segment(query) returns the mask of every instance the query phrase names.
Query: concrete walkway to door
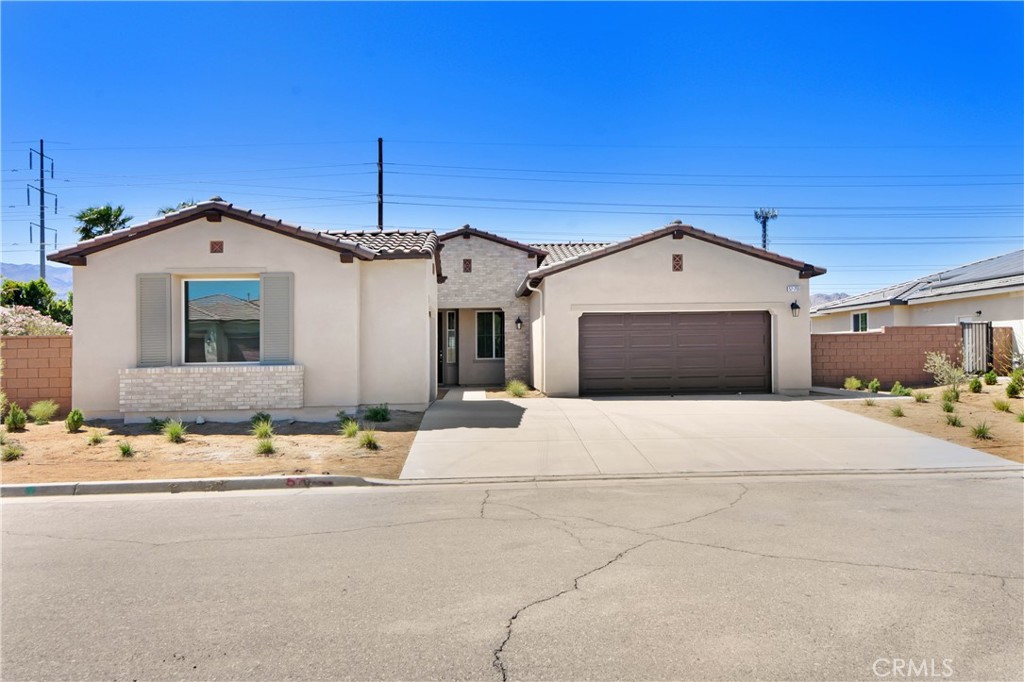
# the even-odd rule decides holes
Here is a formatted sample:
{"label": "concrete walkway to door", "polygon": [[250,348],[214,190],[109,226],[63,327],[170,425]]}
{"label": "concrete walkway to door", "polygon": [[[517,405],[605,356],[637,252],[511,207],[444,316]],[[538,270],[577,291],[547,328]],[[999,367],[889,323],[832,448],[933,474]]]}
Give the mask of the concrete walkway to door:
{"label": "concrete walkway to door", "polygon": [[454,389],[427,410],[400,478],[405,479],[460,479],[464,478],[645,475],[688,473],[886,470],[954,468],[1020,467],[1001,458],[916,433],[820,404],[829,398],[788,398],[774,395],[619,398],[543,398],[507,400],[487,399],[483,391]]}

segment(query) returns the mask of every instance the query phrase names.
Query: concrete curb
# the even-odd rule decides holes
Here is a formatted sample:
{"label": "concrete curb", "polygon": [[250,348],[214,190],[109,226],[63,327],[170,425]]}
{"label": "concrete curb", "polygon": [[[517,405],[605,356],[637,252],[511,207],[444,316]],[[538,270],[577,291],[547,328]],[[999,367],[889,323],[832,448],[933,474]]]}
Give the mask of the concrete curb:
{"label": "concrete curb", "polygon": [[559,476],[411,479],[395,480],[364,477],[320,475],[286,477],[279,476],[208,479],[177,479],[126,481],[105,481],[70,483],[11,484],[0,485],[0,497],[19,498],[113,494],[203,492],[358,487],[409,487],[439,485],[542,483],[640,481],[750,477],[754,478],[869,475],[1015,473],[1024,475],[1024,466],[1010,464],[1005,466],[896,469],[774,470],[703,472],[683,472],[640,474]]}
{"label": "concrete curb", "polygon": [[312,475],[308,476],[278,476],[196,479],[180,479],[72,482],[63,483],[15,484],[0,485],[0,497],[33,497],[66,495],[111,494],[199,492],[250,490],[297,489],[387,485],[387,481],[351,476]]}

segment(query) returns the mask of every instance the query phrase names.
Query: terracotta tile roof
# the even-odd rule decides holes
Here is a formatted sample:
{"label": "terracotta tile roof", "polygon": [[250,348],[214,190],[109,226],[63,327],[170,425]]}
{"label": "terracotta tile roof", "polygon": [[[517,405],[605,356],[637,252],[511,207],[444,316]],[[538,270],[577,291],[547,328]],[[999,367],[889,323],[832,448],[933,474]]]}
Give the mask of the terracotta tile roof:
{"label": "terracotta tile roof", "polygon": [[799,270],[801,278],[809,278],[826,273],[825,269],[711,233],[677,221],[668,225],[619,242],[599,246],[595,249],[573,255],[555,262],[543,262],[541,266],[529,272],[517,290],[517,297],[529,294],[529,286],[536,286],[544,277],[641,244],[670,235],[680,238],[694,238],[787,267]]}
{"label": "terracotta tile roof", "polygon": [[538,248],[534,245],[529,245],[488,232],[474,228],[467,224],[460,228],[443,234],[438,237],[439,241],[443,242],[460,236],[469,235],[485,239],[530,253],[538,256],[542,256],[546,255],[546,251]]}
{"label": "terracotta tile roof", "polygon": [[260,307],[259,300],[243,300],[237,297],[225,294],[213,294],[190,301],[188,305],[188,317],[189,321],[212,320],[226,321],[233,320],[260,320]]}
{"label": "terracotta tile roof", "polygon": [[534,247],[547,252],[547,256],[542,263],[543,266],[547,266],[609,246],[611,243],[606,242],[602,243],[582,242],[571,242],[567,243],[556,243],[530,244]]}
{"label": "terracotta tile roof", "polygon": [[340,239],[353,242],[375,253],[378,257],[387,258],[403,258],[432,257],[438,249],[438,236],[432,231],[335,231],[331,230],[324,233]]}

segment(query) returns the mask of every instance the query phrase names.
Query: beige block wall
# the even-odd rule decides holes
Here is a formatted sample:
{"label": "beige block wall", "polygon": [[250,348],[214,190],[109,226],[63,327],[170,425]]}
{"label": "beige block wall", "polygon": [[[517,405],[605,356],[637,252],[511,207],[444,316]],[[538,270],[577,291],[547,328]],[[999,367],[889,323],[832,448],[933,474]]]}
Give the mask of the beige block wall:
{"label": "beige block wall", "polygon": [[[791,394],[805,394],[811,386],[809,302],[808,281],[799,279],[797,271],[689,237],[677,241],[667,236],[550,276],[540,283],[541,293],[531,295],[531,329],[534,347],[544,349],[535,355],[534,384],[552,396],[576,396],[579,390],[578,319],[585,312],[692,312],[726,310],[766,310],[772,317],[773,391]],[[684,254],[684,272],[672,272],[671,261],[674,253]],[[793,318],[790,307],[794,300],[801,306],[801,316]],[[800,292],[787,292],[790,285],[800,286]]]}
{"label": "beige block wall", "polygon": [[[360,376],[377,368],[361,357],[361,326],[381,326],[378,320],[391,308],[404,313],[415,307],[420,315],[408,318],[415,329],[378,340],[384,351],[407,353],[406,337],[420,338],[420,328],[414,320],[428,315],[429,308],[423,275],[431,268],[427,260],[340,263],[339,253],[226,218],[217,223],[201,219],[88,256],[88,265],[73,268],[76,311],[73,380],[75,403],[92,416],[120,417],[118,401],[118,370],[137,366],[136,317],[136,273],[172,273],[172,364],[182,365],[182,279],[257,276],[263,272],[291,272],[294,276],[294,362],[304,366],[304,406],[308,412],[329,413],[325,408],[352,408],[361,403]],[[383,267],[393,272],[416,273],[391,285],[375,283],[370,309],[361,309],[362,269]],[[428,392],[425,379],[411,406],[426,404]],[[224,253],[210,254],[209,241],[224,241]],[[408,379],[416,384],[416,374],[426,376],[430,368],[424,367]],[[379,362],[384,353],[377,351],[369,362]],[[436,287],[435,281],[427,277],[426,287]],[[376,389],[373,379],[367,386]]]}
{"label": "beige block wall", "polygon": [[[444,309],[460,309],[460,384],[500,384],[509,379],[527,379],[530,374],[530,336],[526,329],[529,312],[529,301],[515,296],[515,292],[528,271],[537,267],[537,261],[522,250],[475,236],[466,237],[459,236],[445,240],[441,256],[443,272],[448,279],[439,286],[439,308]],[[494,370],[494,363],[475,361],[476,336],[464,336],[475,328],[475,319],[471,315],[467,326],[466,311],[499,309],[505,312],[505,361],[501,370]],[[472,259],[472,273],[464,273],[462,265],[465,258]],[[514,323],[517,318],[523,320],[523,330],[517,330]]]}

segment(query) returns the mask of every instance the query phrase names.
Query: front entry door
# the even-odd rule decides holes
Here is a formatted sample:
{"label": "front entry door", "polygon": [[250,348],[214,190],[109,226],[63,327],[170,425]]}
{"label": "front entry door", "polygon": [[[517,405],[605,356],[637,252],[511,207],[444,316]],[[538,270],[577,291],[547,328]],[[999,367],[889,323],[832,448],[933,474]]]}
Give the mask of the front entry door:
{"label": "front entry door", "polygon": [[458,385],[458,310],[442,310],[439,315],[439,377],[442,385]]}

